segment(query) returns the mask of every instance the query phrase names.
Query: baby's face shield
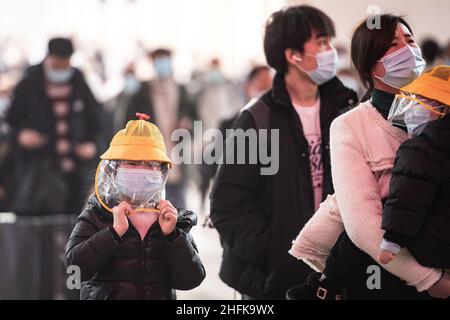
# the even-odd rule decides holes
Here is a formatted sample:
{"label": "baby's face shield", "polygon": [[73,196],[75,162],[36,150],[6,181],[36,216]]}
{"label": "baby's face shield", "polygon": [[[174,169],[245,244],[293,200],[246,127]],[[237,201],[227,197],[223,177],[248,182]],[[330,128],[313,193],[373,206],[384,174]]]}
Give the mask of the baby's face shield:
{"label": "baby's face shield", "polygon": [[421,133],[427,124],[444,116],[450,111],[449,107],[435,100],[431,100],[418,95],[401,93],[396,95],[391,107],[390,112],[387,120],[394,125],[405,127],[407,128],[408,132],[411,136],[416,136]]}
{"label": "baby's face shield", "polygon": [[114,160],[102,160],[99,165],[96,173],[95,186],[96,196],[105,208],[112,212],[112,208],[124,201],[128,202],[135,211],[152,212],[157,212],[159,203],[162,198],[168,176],[169,168],[168,164],[155,161],[136,161]]}

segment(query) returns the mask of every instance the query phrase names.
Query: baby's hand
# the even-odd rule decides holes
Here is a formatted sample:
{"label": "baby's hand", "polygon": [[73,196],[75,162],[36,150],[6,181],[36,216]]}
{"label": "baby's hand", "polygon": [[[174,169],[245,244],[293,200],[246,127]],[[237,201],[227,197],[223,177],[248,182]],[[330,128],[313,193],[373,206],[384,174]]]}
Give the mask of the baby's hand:
{"label": "baby's hand", "polygon": [[395,259],[396,255],[386,250],[380,249],[377,256],[377,260],[382,264],[387,264],[390,262]]}

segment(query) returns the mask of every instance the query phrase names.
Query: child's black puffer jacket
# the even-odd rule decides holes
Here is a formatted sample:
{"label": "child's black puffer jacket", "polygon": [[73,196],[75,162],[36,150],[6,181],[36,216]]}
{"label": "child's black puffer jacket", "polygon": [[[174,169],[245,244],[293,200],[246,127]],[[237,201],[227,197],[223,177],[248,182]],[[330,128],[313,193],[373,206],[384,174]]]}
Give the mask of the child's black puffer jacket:
{"label": "child's black puffer jacket", "polygon": [[403,143],[398,151],[390,186],[390,195],[386,202],[383,214],[382,228],[386,230],[385,238],[391,241],[407,247],[419,263],[427,267],[450,268],[450,113],[443,118],[432,122],[431,121],[420,135]]}
{"label": "child's black puffer jacket", "polygon": [[169,299],[176,299],[175,290],[189,290],[198,287],[205,277],[205,270],[199,257],[195,243],[189,234],[189,230],[196,224],[197,220],[195,213],[184,210],[179,210],[177,227],[171,235],[164,236],[157,222],[152,225],[145,238],[141,240],[139,233],[130,222],[129,230],[120,238],[112,227],[113,223],[113,215],[102,207],[95,196],[91,196],[86,208],[79,216],[75,227],[66,246],[66,266],[75,265],[80,267],[82,284],[81,285],[80,299],[131,299],[135,300],[154,299],[162,300]]}

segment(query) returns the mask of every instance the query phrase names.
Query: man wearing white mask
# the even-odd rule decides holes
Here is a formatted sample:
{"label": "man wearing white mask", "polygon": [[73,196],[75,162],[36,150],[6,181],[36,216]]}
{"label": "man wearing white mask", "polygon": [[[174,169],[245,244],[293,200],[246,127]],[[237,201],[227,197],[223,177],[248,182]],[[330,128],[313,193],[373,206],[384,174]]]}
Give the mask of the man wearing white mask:
{"label": "man wearing white mask", "polygon": [[[272,89],[263,95],[241,113],[233,125],[237,129],[279,129],[279,171],[273,175],[263,177],[260,172],[262,164],[224,164],[219,169],[211,196],[211,218],[221,237],[224,253],[220,276],[223,281],[243,294],[243,299],[283,299],[288,288],[301,279],[305,279],[309,272],[308,267],[297,263],[287,252],[296,234],[310,218],[324,197],[333,192],[329,159],[329,127],[334,118],[358,101],[355,92],[343,86],[336,76],[337,54],[330,41],[335,34],[334,24],[324,12],[309,6],[293,6],[274,13],[266,24],[264,46],[267,62],[276,72]],[[269,150],[269,155],[276,149]]]}

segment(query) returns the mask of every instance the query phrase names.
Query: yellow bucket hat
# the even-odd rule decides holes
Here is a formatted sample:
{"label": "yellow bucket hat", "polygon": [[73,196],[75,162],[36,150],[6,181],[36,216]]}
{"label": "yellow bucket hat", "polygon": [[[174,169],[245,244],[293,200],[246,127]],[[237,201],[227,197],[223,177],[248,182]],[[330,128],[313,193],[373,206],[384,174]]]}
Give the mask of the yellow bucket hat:
{"label": "yellow bucket hat", "polygon": [[140,120],[133,120],[128,122],[125,129],[119,131],[113,138],[108,149],[100,158],[103,160],[117,160],[140,161],[159,161],[168,164],[171,169],[173,164],[169,157],[167,155],[164,139],[158,127],[148,121],[151,118],[147,115],[138,113],[136,115]]}
{"label": "yellow bucket hat", "polygon": [[408,85],[402,88],[401,91],[408,93],[415,94],[422,96],[431,100],[435,100],[450,107],[450,66],[440,65],[431,69],[422,75],[414,81]]}

